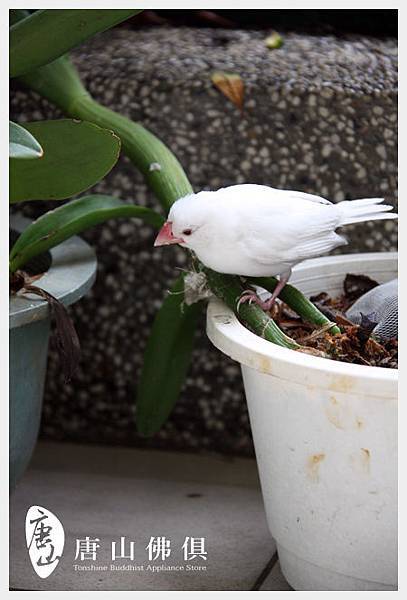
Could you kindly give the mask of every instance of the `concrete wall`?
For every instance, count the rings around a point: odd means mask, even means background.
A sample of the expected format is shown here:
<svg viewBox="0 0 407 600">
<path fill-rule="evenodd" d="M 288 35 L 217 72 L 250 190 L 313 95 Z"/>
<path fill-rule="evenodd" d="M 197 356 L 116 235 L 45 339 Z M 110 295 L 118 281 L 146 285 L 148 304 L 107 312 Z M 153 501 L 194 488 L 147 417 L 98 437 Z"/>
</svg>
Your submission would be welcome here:
<svg viewBox="0 0 407 600">
<path fill-rule="evenodd" d="M 354 37 L 337 38 L 287 34 L 282 49 L 271 51 L 264 46 L 264 32 L 183 29 L 151 29 L 133 32 L 121 29 L 101 35 L 74 53 L 74 61 L 89 89 L 98 100 L 150 128 L 177 154 L 196 190 L 246 182 L 259 183 L 320 194 L 332 200 L 384 195 L 391 204 L 396 203 L 397 149 L 397 40 Z M 245 454 L 252 453 L 251 437 L 239 367 L 211 347 L 204 334 L 204 317 L 197 336 L 192 365 L 180 400 L 168 424 L 151 440 L 138 439 L 135 424 L 136 384 L 141 367 L 143 351 L 152 319 L 179 267 L 186 268 L 185 255 L 179 248 L 153 249 L 154 232 L 135 221 L 113 221 L 83 235 L 96 248 L 99 259 L 98 279 L 90 295 L 71 310 L 82 342 L 83 355 L 80 369 L 72 384 L 64 385 L 57 357 L 51 352 L 46 389 L 42 435 L 48 438 L 191 449 L 203 449 Z M 97 189 L 143 204 L 158 207 L 156 202 L 129 161 L 125 157 Z M 396 223 L 388 221 L 346 228 L 350 243 L 342 252 L 396 249 Z M 239 73 L 245 83 L 245 112 L 243 117 L 211 84 L 210 75 L 215 69 Z M 18 90 L 12 94 L 12 117 L 19 121 L 61 117 L 60 113 L 35 95 Z M 43 209 L 42 202 L 24 209 L 32 215 Z"/>
</svg>

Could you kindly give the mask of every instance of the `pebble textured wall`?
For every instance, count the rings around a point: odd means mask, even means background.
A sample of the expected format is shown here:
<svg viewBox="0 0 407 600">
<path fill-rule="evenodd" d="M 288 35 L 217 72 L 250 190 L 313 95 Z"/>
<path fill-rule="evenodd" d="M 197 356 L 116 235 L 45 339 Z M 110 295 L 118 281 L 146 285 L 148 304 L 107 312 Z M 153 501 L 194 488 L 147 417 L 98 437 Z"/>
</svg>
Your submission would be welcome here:
<svg viewBox="0 0 407 600">
<path fill-rule="evenodd" d="M 397 42 L 393 39 L 315 37 L 288 33 L 280 50 L 267 50 L 262 32 L 182 29 L 151 29 L 133 32 L 122 29 L 100 35 L 74 53 L 73 59 L 90 91 L 99 101 L 150 128 L 170 146 L 181 161 L 196 190 L 246 182 L 253 182 L 316 193 L 335 201 L 353 198 L 384 195 L 394 205 L 396 200 L 397 150 Z M 135 425 L 136 385 L 142 362 L 142 354 L 153 317 L 178 269 L 187 267 L 181 248 L 153 249 L 154 232 L 137 222 L 121 220 L 109 223 L 83 235 L 96 248 L 99 259 L 98 279 L 91 293 L 71 310 L 84 348 L 80 370 L 70 385 L 64 385 L 59 363 L 53 351 L 50 356 L 42 428 L 42 437 L 100 443 L 145 445 L 175 449 L 218 451 L 250 455 L 253 450 L 239 367 L 210 346 L 204 332 L 204 317 L 198 331 L 191 369 L 179 402 L 169 422 L 152 440 L 138 438 Z M 141 204 L 158 205 L 129 161 L 125 157 L 97 189 Z M 396 223 L 389 221 L 346 228 L 350 243 L 345 252 L 396 249 Z M 11 117 L 21 121 L 61 117 L 60 113 L 35 95 L 17 88 L 12 94 Z M 215 69 L 238 73 L 245 81 L 245 107 L 244 116 L 211 85 L 210 75 Z M 31 216 L 44 208 L 39 202 L 24 209 Z"/>
</svg>

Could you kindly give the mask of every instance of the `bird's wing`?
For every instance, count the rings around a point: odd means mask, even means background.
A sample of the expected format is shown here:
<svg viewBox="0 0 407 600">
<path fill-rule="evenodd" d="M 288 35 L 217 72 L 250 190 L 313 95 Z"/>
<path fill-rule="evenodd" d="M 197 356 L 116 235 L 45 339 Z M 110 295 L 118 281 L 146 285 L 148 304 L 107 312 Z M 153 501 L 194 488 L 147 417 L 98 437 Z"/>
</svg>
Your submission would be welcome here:
<svg viewBox="0 0 407 600">
<path fill-rule="evenodd" d="M 301 201 L 307 201 L 316 203 L 321 204 L 331 205 L 332 203 L 328 200 L 317 195 L 310 194 L 303 192 L 287 190 L 277 190 L 281 193 L 286 197 L 287 201 L 291 201 L 295 202 L 296 200 Z"/>
<path fill-rule="evenodd" d="M 340 216 L 336 206 L 330 203 L 320 203 L 301 196 L 289 199 L 277 194 L 273 200 L 258 197 L 255 203 L 249 207 L 241 208 L 239 217 L 241 232 L 239 243 L 241 250 L 252 260 L 261 264 L 292 263 L 325 253 L 346 242 L 343 238 L 337 235 L 334 230 L 339 224 Z"/>
<path fill-rule="evenodd" d="M 262 197 L 267 198 L 272 201 L 279 197 L 283 198 L 285 202 L 295 203 L 297 202 L 301 204 L 305 201 L 321 204 L 332 204 L 331 202 L 317 195 L 310 194 L 303 192 L 292 190 L 286 190 L 278 189 L 267 186 L 255 184 L 239 184 L 219 189 L 216 193 L 217 197 L 221 196 L 226 199 L 240 197 L 245 198 L 246 201 L 250 203 L 258 197 Z"/>
</svg>

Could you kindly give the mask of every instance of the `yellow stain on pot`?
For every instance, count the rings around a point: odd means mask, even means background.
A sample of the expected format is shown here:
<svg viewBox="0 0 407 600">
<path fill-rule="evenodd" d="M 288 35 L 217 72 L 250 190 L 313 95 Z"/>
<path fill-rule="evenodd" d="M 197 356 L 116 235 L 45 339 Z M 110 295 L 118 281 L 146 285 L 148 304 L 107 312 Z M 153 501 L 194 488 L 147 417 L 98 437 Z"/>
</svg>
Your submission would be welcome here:
<svg viewBox="0 0 407 600">
<path fill-rule="evenodd" d="M 369 449 L 365 448 L 360 448 L 349 456 L 349 461 L 353 469 L 361 474 L 366 475 L 370 474 L 371 453 Z"/>
<path fill-rule="evenodd" d="M 257 364 L 257 369 L 261 372 L 267 374 L 271 374 L 271 369 L 272 367 L 270 358 L 269 358 L 265 356 L 259 356 Z"/>
<path fill-rule="evenodd" d="M 325 458 L 325 453 L 320 453 L 318 454 L 313 454 L 308 458 L 307 465 L 307 472 L 308 478 L 312 481 L 316 483 L 319 481 L 319 468 L 320 464 Z"/>
<path fill-rule="evenodd" d="M 328 398 L 328 402 L 325 409 L 325 413 L 329 421 L 337 428 L 343 430 L 361 429 L 363 425 L 363 421 L 359 417 L 355 415 L 351 407 L 342 401 L 340 402 L 334 394 L 331 394 Z"/>
<path fill-rule="evenodd" d="M 365 464 L 369 465 L 370 463 L 370 453 L 369 449 L 363 448 L 361 448 L 361 450 L 363 458 Z"/>
<path fill-rule="evenodd" d="M 346 375 L 342 375 L 340 376 L 336 376 L 333 380 L 330 389 L 333 391 L 344 393 L 348 393 L 353 389 L 354 385 L 352 378 Z"/>
</svg>

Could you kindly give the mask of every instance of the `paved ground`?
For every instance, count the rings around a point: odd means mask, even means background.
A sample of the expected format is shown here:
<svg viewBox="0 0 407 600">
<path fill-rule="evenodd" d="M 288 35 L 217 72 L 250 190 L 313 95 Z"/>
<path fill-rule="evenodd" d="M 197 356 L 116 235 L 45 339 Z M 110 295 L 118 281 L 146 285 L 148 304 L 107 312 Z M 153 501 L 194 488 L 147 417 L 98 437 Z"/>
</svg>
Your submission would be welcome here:
<svg viewBox="0 0 407 600">
<path fill-rule="evenodd" d="M 256 462 L 249 459 L 228 459 L 218 456 L 204 456 L 110 447 L 101 447 L 51 443 L 40 443 L 28 471 L 12 496 L 10 505 L 11 525 L 10 585 L 12 589 L 29 590 L 291 590 L 280 571 L 274 542 L 268 532 L 258 480 Z M 24 523 L 27 510 L 32 504 L 45 507 L 57 515 L 65 528 L 65 549 L 60 562 L 53 573 L 45 580 L 38 577 L 31 566 L 25 543 Z M 147 547 L 151 538 L 165 537 L 171 551 L 166 559 L 149 559 Z M 201 556 L 185 559 L 182 547 L 186 538 L 204 539 Z M 98 539 L 96 554 L 82 560 L 75 557 L 78 543 L 88 537 L 92 541 Z M 131 558 L 112 558 L 112 542 L 118 542 L 125 536 L 125 553 Z M 118 566 L 124 570 L 112 570 L 111 565 Z M 132 559 L 130 546 L 134 542 Z"/>
</svg>

